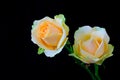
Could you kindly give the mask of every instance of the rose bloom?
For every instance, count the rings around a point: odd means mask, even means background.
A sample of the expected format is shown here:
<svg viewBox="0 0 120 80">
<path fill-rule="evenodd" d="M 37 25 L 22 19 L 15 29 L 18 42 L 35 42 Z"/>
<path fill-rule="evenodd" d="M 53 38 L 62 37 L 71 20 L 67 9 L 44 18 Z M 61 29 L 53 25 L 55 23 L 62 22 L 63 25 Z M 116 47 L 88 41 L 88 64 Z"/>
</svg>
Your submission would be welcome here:
<svg viewBox="0 0 120 80">
<path fill-rule="evenodd" d="M 114 47 L 110 44 L 108 44 L 110 39 L 104 28 L 96 27 L 92 28 L 89 26 L 84 26 L 82 27 L 81 27 L 75 32 L 74 37 L 75 41 L 74 39 L 74 43 L 73 47 L 74 53 L 72 54 L 71 55 L 85 63 L 89 64 L 91 63 L 95 63 L 99 65 L 101 65 L 104 60 L 109 57 L 113 55 L 112 52 Z"/>
<path fill-rule="evenodd" d="M 57 54 L 60 53 L 66 43 L 68 39 L 68 37 L 67 37 L 69 33 L 69 29 L 67 25 L 65 24 L 65 20 L 64 15 L 60 14 L 61 15 L 57 15 L 53 18 L 55 19 L 53 19 L 49 17 L 44 17 L 43 19 L 39 20 L 35 20 L 32 26 L 31 34 L 32 40 L 35 44 L 36 44 L 41 48 L 45 49 L 45 51 L 44 52 L 47 57 L 53 57 Z"/>
</svg>

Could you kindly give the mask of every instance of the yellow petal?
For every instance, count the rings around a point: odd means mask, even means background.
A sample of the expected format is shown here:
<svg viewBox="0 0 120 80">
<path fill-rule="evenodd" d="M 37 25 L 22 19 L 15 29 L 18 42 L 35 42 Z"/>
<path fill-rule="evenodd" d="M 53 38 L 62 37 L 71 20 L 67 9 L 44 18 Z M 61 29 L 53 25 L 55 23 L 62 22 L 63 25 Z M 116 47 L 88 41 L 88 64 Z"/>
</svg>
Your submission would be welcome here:
<svg viewBox="0 0 120 80">
<path fill-rule="evenodd" d="M 104 55 L 99 58 L 100 59 L 97 63 L 96 61 L 96 64 L 101 65 L 104 61 L 106 59 L 114 55 L 112 53 L 114 49 L 114 46 L 110 44 L 108 44 L 108 48 L 106 52 L 105 51 Z"/>
<path fill-rule="evenodd" d="M 95 55 L 95 56 L 99 58 L 99 57 L 103 55 L 104 51 L 104 42 L 102 41 L 100 45 L 99 46 L 99 47 L 96 52 Z"/>
</svg>

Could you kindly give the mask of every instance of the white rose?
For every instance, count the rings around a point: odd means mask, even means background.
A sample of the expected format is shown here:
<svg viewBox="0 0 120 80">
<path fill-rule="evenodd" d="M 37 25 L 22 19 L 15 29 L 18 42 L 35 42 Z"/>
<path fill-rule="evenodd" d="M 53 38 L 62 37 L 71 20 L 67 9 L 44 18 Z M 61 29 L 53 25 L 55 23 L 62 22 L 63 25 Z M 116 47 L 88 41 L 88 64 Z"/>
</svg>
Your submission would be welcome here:
<svg viewBox="0 0 120 80">
<path fill-rule="evenodd" d="M 110 39 L 104 28 L 96 27 L 92 28 L 89 26 L 82 26 L 84 27 L 80 27 L 75 33 L 74 38 L 74 40 L 75 38 L 73 47 L 74 53 L 72 55 L 78 59 L 84 62 L 85 63 L 89 63 L 87 64 L 94 63 L 95 63 L 99 65 L 102 64 L 103 61 L 107 58 L 113 55 L 112 52 L 114 47 L 110 44 L 108 44 Z"/>
<path fill-rule="evenodd" d="M 60 14 L 61 15 L 57 15 L 53 18 L 55 19 L 49 18 L 51 17 L 46 17 L 40 20 L 35 20 L 33 25 L 32 28 L 31 32 L 32 40 L 35 44 L 36 44 L 41 48 L 45 49 L 45 51 L 44 52 L 47 57 L 53 57 L 57 54 L 60 53 L 66 43 L 68 39 L 68 37 L 67 37 L 69 33 L 69 29 L 67 25 L 65 24 L 65 20 L 64 15 Z"/>
</svg>

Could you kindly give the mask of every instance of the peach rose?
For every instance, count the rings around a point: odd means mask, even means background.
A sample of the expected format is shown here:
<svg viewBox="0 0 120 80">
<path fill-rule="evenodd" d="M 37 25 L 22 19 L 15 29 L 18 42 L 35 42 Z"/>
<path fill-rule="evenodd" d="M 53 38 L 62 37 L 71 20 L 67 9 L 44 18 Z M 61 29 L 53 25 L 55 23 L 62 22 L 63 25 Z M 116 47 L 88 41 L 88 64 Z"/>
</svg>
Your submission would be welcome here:
<svg viewBox="0 0 120 80">
<path fill-rule="evenodd" d="M 60 53 L 66 43 L 68 39 L 68 37 L 67 37 L 69 33 L 69 29 L 67 25 L 65 24 L 65 20 L 64 15 L 60 14 L 61 15 L 57 15 L 53 18 L 55 19 L 49 18 L 51 17 L 46 17 L 40 20 L 35 20 L 33 25 L 32 26 L 31 37 L 32 35 L 32 41 L 36 44 L 41 48 L 45 49 L 45 51 L 44 52 L 47 57 L 53 57 L 57 54 Z"/>
<path fill-rule="evenodd" d="M 75 33 L 74 38 L 74 40 L 75 38 L 73 47 L 74 53 L 72 54 L 71 55 L 80 60 L 84 62 L 85 63 L 89 63 L 87 64 L 93 63 L 97 63 L 95 64 L 101 65 L 104 60 L 109 57 L 113 55 L 112 53 L 114 48 L 111 44 L 108 44 L 110 39 L 104 28 L 97 27 L 97 26 L 93 28 L 92 28 L 89 26 L 82 26 L 84 27 L 80 27 Z"/>
</svg>

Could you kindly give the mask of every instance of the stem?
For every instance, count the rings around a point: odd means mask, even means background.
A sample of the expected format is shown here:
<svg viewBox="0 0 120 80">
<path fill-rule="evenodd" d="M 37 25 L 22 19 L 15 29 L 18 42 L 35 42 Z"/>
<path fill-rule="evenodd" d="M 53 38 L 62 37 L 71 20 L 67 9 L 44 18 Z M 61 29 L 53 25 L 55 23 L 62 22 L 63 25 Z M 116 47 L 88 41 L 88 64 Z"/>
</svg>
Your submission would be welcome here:
<svg viewBox="0 0 120 80">
<path fill-rule="evenodd" d="M 97 80 L 101 80 L 100 76 L 99 75 L 99 66 L 96 64 L 94 64 L 95 70 L 95 75 L 97 79 Z"/>
<path fill-rule="evenodd" d="M 94 75 L 90 70 L 88 67 L 89 66 L 84 65 L 84 63 L 81 63 L 81 66 L 88 72 L 92 79 L 93 80 L 97 80 Z"/>
<path fill-rule="evenodd" d="M 69 51 L 67 52 L 72 53 L 72 50 L 66 45 L 65 48 Z"/>
<path fill-rule="evenodd" d="M 68 53 L 73 53 L 73 50 L 71 45 L 69 41 L 68 40 L 65 46 L 65 48 L 70 52 Z"/>
</svg>

